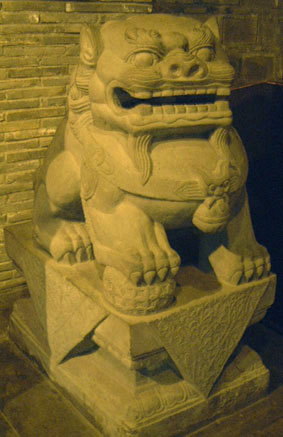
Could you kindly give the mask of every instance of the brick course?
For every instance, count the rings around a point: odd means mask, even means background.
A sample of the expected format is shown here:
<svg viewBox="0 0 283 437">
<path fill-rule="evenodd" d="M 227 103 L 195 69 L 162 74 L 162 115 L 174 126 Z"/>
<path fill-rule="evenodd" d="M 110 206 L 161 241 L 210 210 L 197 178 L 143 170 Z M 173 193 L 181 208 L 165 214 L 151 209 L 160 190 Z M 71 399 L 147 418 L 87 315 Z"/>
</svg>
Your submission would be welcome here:
<svg viewBox="0 0 283 437">
<path fill-rule="evenodd" d="M 3 236 L 3 227 L 7 224 L 25 221 L 31 218 L 34 193 L 33 188 L 34 171 L 39 167 L 58 126 L 65 114 L 67 88 L 72 70 L 77 62 L 79 51 L 79 31 L 82 23 L 101 23 L 122 13 L 144 13 L 159 12 L 191 14 L 203 21 L 213 14 L 217 14 L 221 28 L 222 41 L 237 72 L 236 86 L 268 79 L 277 80 L 282 78 L 282 54 L 283 14 L 283 0 L 153 0 L 47 1 L 5 0 L 0 2 L 0 197 L 0 308 L 7 306 L 15 298 L 26 292 L 24 280 L 15 269 L 5 251 Z"/>
</svg>

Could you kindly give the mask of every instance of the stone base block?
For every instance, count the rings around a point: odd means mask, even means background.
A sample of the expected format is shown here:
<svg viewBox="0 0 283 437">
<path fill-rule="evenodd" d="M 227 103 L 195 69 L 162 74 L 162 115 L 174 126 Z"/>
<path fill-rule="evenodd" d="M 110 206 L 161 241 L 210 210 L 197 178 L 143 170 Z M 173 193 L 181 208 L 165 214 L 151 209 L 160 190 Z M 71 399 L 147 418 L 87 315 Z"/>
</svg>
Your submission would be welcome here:
<svg viewBox="0 0 283 437">
<path fill-rule="evenodd" d="M 263 396 L 266 392 L 269 382 L 269 373 L 256 353 L 247 346 L 240 344 L 226 365 L 219 379 L 214 386 L 209 396 L 205 397 L 186 381 L 172 368 L 163 369 L 150 375 L 143 374 L 143 380 L 133 388 L 130 382 L 133 370 L 126 371 L 120 363 L 100 349 L 68 359 L 50 369 L 48 344 L 42 341 L 41 328 L 34 316 L 34 310 L 30 299 L 24 299 L 17 302 L 11 320 L 10 335 L 19 346 L 42 363 L 51 379 L 61 387 L 79 408 L 85 416 L 101 430 L 105 436 L 116 437 L 151 437 L 156 436 L 169 437 L 192 431 L 218 417 L 229 414 Z"/>
<path fill-rule="evenodd" d="M 68 395 L 82 411 L 107 437 L 170 437 L 189 432 L 222 415 L 227 414 L 262 396 L 267 389 L 269 374 L 258 355 L 246 346 L 241 345 L 241 339 L 248 325 L 256 322 L 262 318 L 274 299 L 276 279 L 274 275 L 237 286 L 220 284 L 214 275 L 205 273 L 192 266 L 182 268 L 175 278 L 177 284 L 172 304 L 164 310 L 143 315 L 124 314 L 112 306 L 105 298 L 105 290 L 94 261 L 66 267 L 56 262 L 33 242 L 31 224 L 11 226 L 5 230 L 5 236 L 8 253 L 25 275 L 31 297 L 20 300 L 15 304 L 11 319 L 10 334 L 16 343 L 39 361 L 49 375 Z"/>
</svg>

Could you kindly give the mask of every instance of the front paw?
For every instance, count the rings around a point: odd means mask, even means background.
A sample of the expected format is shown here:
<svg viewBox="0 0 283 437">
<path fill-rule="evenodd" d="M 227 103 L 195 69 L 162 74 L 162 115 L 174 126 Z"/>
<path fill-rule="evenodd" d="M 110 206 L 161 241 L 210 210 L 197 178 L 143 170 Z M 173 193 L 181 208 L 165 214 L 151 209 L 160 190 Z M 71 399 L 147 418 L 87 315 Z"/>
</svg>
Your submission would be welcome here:
<svg viewBox="0 0 283 437">
<path fill-rule="evenodd" d="M 235 254 L 223 246 L 221 246 L 209 256 L 209 260 L 218 280 L 222 283 L 227 283 L 235 285 L 261 279 L 269 275 L 271 270 L 270 257 L 267 251 L 263 246 L 256 244 L 253 251 L 243 251 L 243 255 Z"/>
<path fill-rule="evenodd" d="M 86 227 L 85 223 L 77 222 L 67 222 L 62 222 L 62 223 L 58 230 L 53 237 L 49 248 L 50 254 L 56 261 L 71 265 L 87 261 L 94 259 L 92 246 Z"/>
<path fill-rule="evenodd" d="M 143 285 L 150 285 L 156 282 L 164 282 L 167 278 L 171 278 L 175 276 L 179 269 L 180 263 L 180 257 L 170 246 L 163 226 L 159 223 L 145 219 L 144 227 L 140 229 L 140 235 L 131 235 L 130 226 L 128 226 L 127 233 L 123 239 L 121 246 L 117 242 L 113 241 L 113 246 L 103 244 L 97 240 L 94 245 L 95 257 L 98 262 L 106 266 L 111 266 L 124 274 L 135 286 Z M 126 238 L 130 235 L 132 238 Z"/>
</svg>

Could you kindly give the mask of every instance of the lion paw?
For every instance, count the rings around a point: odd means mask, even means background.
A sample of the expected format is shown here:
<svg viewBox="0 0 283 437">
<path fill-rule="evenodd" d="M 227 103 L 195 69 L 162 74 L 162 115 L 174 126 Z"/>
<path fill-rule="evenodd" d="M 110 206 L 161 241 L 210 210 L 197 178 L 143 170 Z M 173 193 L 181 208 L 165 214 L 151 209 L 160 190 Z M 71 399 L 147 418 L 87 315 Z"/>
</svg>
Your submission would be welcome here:
<svg viewBox="0 0 283 437">
<path fill-rule="evenodd" d="M 144 232 L 139 236 L 142 238 L 133 238 L 128 243 L 128 247 L 123 246 L 119 249 L 117 246 L 111 247 L 103 245 L 98 241 L 95 242 L 95 256 L 98 262 L 102 264 L 111 266 L 124 273 L 129 280 L 136 286 L 141 284 L 150 285 L 156 282 L 162 282 L 175 276 L 179 269 L 180 263 L 180 257 L 169 245 L 165 231 L 162 225 L 156 222 L 152 223 L 148 221 L 143 230 Z"/>
<path fill-rule="evenodd" d="M 258 280 L 269 275 L 271 268 L 270 257 L 266 249 L 262 246 L 257 244 L 254 249 L 253 254 L 249 251 L 242 255 L 234 254 L 222 245 L 214 252 L 210 255 L 209 260 L 217 277 L 220 282 L 236 285 L 243 283 L 250 282 L 254 280 Z"/>
<path fill-rule="evenodd" d="M 87 261 L 94 259 L 92 245 L 85 224 L 80 222 L 69 222 L 64 222 L 58 230 L 52 239 L 49 250 L 53 258 L 56 260 L 70 265 Z"/>
</svg>

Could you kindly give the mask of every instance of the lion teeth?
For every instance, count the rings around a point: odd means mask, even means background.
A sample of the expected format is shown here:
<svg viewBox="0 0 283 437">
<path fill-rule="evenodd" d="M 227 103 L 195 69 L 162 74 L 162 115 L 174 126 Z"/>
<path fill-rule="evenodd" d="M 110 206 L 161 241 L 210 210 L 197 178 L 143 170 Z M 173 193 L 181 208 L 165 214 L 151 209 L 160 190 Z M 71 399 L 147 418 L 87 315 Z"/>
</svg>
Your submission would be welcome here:
<svg viewBox="0 0 283 437">
<path fill-rule="evenodd" d="M 136 92 L 134 95 L 135 98 L 142 99 L 150 99 L 152 97 L 152 93 L 149 91 L 139 91 L 141 92 Z"/>
<path fill-rule="evenodd" d="M 175 96 L 184 95 L 184 90 L 182 89 L 175 89 L 177 90 L 173 90 L 173 95 Z"/>
<path fill-rule="evenodd" d="M 153 113 L 156 114 L 163 114 L 163 111 L 162 106 L 153 106 Z"/>
<path fill-rule="evenodd" d="M 218 88 L 217 91 L 217 95 L 222 96 L 229 96 L 231 92 L 230 89 L 231 88 Z"/>
<path fill-rule="evenodd" d="M 198 105 L 198 111 L 203 112 L 207 112 L 208 110 L 208 106 L 206 105 Z"/>
<path fill-rule="evenodd" d="M 175 107 L 174 105 L 175 112 L 178 113 L 186 113 L 186 106 L 184 105 L 176 105 Z"/>
<path fill-rule="evenodd" d="M 164 113 L 170 114 L 174 114 L 175 113 L 175 109 L 173 105 L 165 105 L 161 108 L 163 108 Z"/>
<path fill-rule="evenodd" d="M 156 91 L 143 90 L 132 94 L 134 98 L 145 99 L 149 99 L 152 97 L 167 97 L 187 95 L 211 95 L 216 94 L 219 96 L 229 96 L 231 92 L 229 88 L 218 88 L 212 87 L 210 88 L 188 89 L 167 89 Z"/>
<path fill-rule="evenodd" d="M 162 96 L 162 92 L 160 91 L 157 91 L 153 92 L 152 96 L 155 97 L 161 97 Z"/>
<path fill-rule="evenodd" d="M 218 101 L 216 102 L 217 110 L 220 111 L 225 111 L 229 109 L 229 102 L 227 101 Z"/>
<path fill-rule="evenodd" d="M 230 111 L 228 101 L 222 100 L 224 101 L 218 101 L 214 104 L 203 104 L 181 105 L 174 104 L 160 105 L 141 104 L 132 110 L 143 116 L 149 116 L 153 114 L 161 116 L 160 115 L 164 116 L 166 114 L 170 115 L 175 114 L 180 114 L 209 113 L 213 113 L 215 117 L 219 117 L 223 116 L 223 112 Z"/>
<path fill-rule="evenodd" d="M 189 105 L 187 106 L 186 107 L 186 112 L 188 113 L 192 113 L 197 112 L 197 105 Z"/>
<path fill-rule="evenodd" d="M 171 90 L 163 90 L 162 93 L 162 97 L 171 97 L 173 95 L 173 91 Z"/>
<path fill-rule="evenodd" d="M 152 114 L 153 110 L 152 106 L 151 105 L 143 104 L 141 105 L 139 105 L 138 108 L 141 115 L 148 115 Z"/>
<path fill-rule="evenodd" d="M 185 89 L 184 91 L 185 95 L 195 95 L 196 93 L 196 89 Z"/>
</svg>

